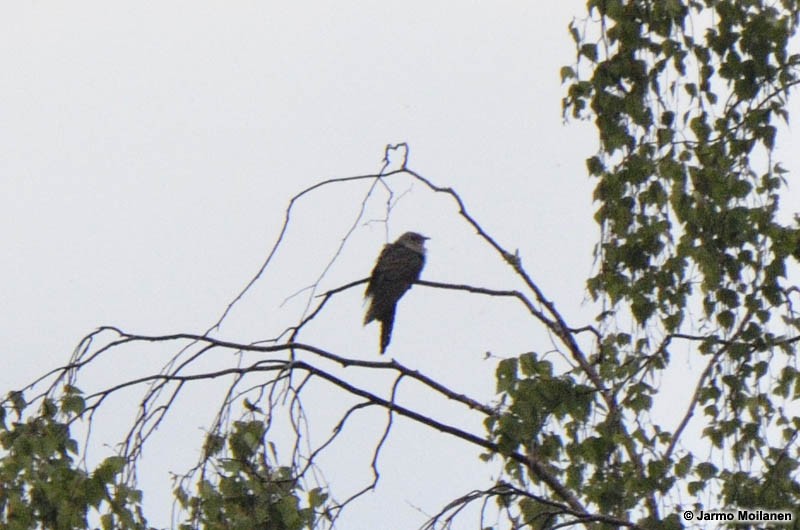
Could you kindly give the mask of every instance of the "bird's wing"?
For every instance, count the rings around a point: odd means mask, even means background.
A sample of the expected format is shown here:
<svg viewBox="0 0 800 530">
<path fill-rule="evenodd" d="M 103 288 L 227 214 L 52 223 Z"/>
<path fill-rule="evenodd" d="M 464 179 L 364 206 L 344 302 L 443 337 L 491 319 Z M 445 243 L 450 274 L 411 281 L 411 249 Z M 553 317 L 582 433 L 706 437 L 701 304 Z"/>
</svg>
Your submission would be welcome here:
<svg viewBox="0 0 800 530">
<path fill-rule="evenodd" d="M 372 272 L 365 294 L 367 296 L 371 296 L 390 285 L 391 290 L 402 285 L 402 292 L 398 296 L 407 290 L 413 282 L 417 280 L 424 265 L 424 256 L 401 245 L 393 244 L 386 244 L 383 249 Z"/>
</svg>

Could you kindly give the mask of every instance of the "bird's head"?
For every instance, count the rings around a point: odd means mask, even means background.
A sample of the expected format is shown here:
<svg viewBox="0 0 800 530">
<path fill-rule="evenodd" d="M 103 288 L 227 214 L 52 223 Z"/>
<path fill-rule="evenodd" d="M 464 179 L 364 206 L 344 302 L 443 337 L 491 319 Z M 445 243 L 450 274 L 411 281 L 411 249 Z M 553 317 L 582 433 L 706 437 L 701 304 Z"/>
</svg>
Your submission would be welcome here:
<svg viewBox="0 0 800 530">
<path fill-rule="evenodd" d="M 406 232 L 395 242 L 419 253 L 424 254 L 425 250 L 424 244 L 429 238 L 418 233 L 414 232 Z"/>
</svg>

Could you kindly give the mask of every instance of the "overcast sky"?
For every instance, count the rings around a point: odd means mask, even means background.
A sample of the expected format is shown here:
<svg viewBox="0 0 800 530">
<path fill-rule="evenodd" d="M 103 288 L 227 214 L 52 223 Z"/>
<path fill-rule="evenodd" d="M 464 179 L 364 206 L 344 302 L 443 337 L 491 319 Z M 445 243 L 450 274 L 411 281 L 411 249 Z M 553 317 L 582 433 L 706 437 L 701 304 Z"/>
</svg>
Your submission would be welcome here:
<svg viewBox="0 0 800 530">
<path fill-rule="evenodd" d="M 105 323 L 144 334 L 205 331 L 258 269 L 280 228 L 288 200 L 300 190 L 323 179 L 373 173 L 380 168 L 385 144 L 407 142 L 411 149 L 408 166 L 434 182 L 458 190 L 474 217 L 503 245 L 519 252 L 535 280 L 577 326 L 594 315 L 583 289 L 597 232 L 584 162 L 596 145 L 590 124 L 561 122 L 559 68 L 575 58 L 566 24 L 582 13 L 583 1 L 539 2 L 361 2 L 185 1 L 135 2 L 26 0 L 0 3 L 0 236 L 5 247 L 0 265 L 0 333 L 4 361 L 0 389 L 14 388 L 67 359 L 80 336 Z M 417 287 L 402 302 L 389 355 L 487 402 L 494 393 L 494 361 L 483 360 L 486 350 L 502 357 L 550 347 L 545 335 L 512 303 Z M 243 342 L 273 337 L 302 313 L 305 298 L 284 299 L 315 281 L 357 214 L 369 182 L 321 190 L 299 204 L 285 243 L 273 266 L 235 310 L 219 334 Z M 381 528 L 388 518 L 405 528 L 415 528 L 450 499 L 476 487 L 488 487 L 498 470 L 475 459 L 479 451 L 438 433 L 423 438 L 408 422 L 398 421 L 382 458 L 383 475 L 377 493 L 350 508 L 342 528 Z M 401 176 L 390 179 L 394 192 L 403 196 L 388 221 L 389 240 L 410 229 L 431 236 L 424 279 L 497 288 L 517 287 L 512 274 L 457 216 L 452 203 Z M 151 524 L 166 525 L 169 511 L 167 471 L 182 472 L 196 460 L 203 427 L 216 409 L 216 395 L 198 393 L 179 429 L 157 439 L 160 449 L 146 452 L 142 477 Z M 359 288 L 338 297 L 325 318 L 311 326 L 303 339 L 340 354 L 364 359 L 377 357 L 377 326 L 361 327 L 364 309 Z M 346 495 L 370 476 L 367 456 L 384 416 L 365 414 L 346 445 L 331 448 L 329 480 Z M 362 223 L 320 288 L 330 288 L 367 276 L 386 236 L 381 223 Z M 128 350 L 85 386 L 104 385 L 131 368 L 158 369 L 167 358 Z M 430 411 L 482 433 L 476 418 L 443 409 Z M 368 219 L 382 217 L 386 196 L 379 191 L 368 204 Z M 124 423 L 126 404 L 117 402 L 108 421 Z M 409 390 L 406 402 L 425 407 L 424 400 Z"/>
</svg>

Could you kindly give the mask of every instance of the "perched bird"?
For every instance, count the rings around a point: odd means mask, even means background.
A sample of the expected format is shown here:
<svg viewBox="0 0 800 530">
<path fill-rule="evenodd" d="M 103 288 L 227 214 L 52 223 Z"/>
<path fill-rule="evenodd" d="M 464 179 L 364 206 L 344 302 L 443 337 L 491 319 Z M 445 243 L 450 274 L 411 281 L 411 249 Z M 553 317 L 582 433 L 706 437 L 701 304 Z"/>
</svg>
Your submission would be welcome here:
<svg viewBox="0 0 800 530">
<path fill-rule="evenodd" d="M 397 302 L 419 277 L 425 261 L 425 253 L 424 242 L 429 238 L 414 232 L 406 232 L 393 243 L 385 245 L 374 267 L 365 292 L 365 297 L 372 299 L 364 320 L 364 325 L 376 320 L 382 323 L 380 345 L 380 354 L 384 353 L 390 341 Z"/>
</svg>

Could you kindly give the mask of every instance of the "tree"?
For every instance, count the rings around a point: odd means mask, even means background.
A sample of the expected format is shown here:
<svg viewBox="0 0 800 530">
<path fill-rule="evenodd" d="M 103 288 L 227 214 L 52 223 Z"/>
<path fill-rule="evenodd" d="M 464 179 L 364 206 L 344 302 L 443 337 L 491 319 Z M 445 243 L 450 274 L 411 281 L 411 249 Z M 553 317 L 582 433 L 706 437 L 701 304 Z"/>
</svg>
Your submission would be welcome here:
<svg viewBox="0 0 800 530">
<path fill-rule="evenodd" d="M 563 67 L 565 117 L 594 120 L 599 134 L 598 152 L 587 160 L 587 170 L 594 180 L 600 236 L 595 251 L 597 268 L 586 284 L 599 309 L 596 322 L 573 324 L 529 274 L 520 256 L 498 243 L 471 214 L 455 190 L 440 187 L 402 162 L 398 169 L 385 168 L 378 174 L 323 181 L 292 198 L 281 233 L 260 271 L 205 334 L 137 335 L 106 326 L 84 337 L 68 364 L 6 398 L 0 411 L 3 457 L 0 463 L 0 520 L 10 528 L 85 528 L 96 513 L 103 528 L 146 528 L 135 476 L 142 450 L 185 388 L 223 377 L 232 380 L 204 440 L 198 465 L 176 480 L 175 494 L 184 528 L 324 528 L 378 481 L 377 454 L 399 416 L 483 449 L 485 459 L 503 462 L 504 474 L 491 488 L 479 488 L 443 507 L 427 527 L 450 527 L 466 504 L 493 500 L 512 528 L 549 528 L 595 524 L 605 527 L 678 528 L 688 524 L 682 512 L 717 509 L 790 511 L 800 500 L 797 439 L 800 417 L 791 408 L 800 391 L 794 355 L 800 324 L 792 306 L 800 291 L 790 281 L 790 262 L 800 258 L 799 221 L 782 220 L 779 201 L 787 171 L 773 159 L 781 120 L 788 121 L 787 98 L 797 79 L 800 55 L 788 53 L 800 16 L 799 2 L 589 0 L 586 19 L 569 25 L 577 50 L 576 64 Z M 357 182 L 369 183 L 365 199 L 401 175 L 453 200 L 461 217 L 520 279 L 524 290 L 498 290 L 480 286 L 418 281 L 417 288 L 465 291 L 474 295 L 514 298 L 553 339 L 561 356 L 555 361 L 536 350 L 499 361 L 496 371 L 497 402 L 484 404 L 394 360 L 361 360 L 302 341 L 308 323 L 324 317 L 330 301 L 348 289 L 362 289 L 366 277 L 321 293 L 302 320 L 269 343 L 242 344 L 214 337 L 215 330 L 271 263 L 289 226 L 294 205 L 311 193 Z M 374 482 L 345 500 L 337 500 L 336 487 L 313 480 L 317 460 L 357 411 L 372 407 L 388 410 L 389 419 L 374 449 Z M 82 463 L 73 428 L 90 422 L 108 399 L 127 388 L 144 388 L 137 414 L 117 453 L 90 470 Z M 79 389 L 83 371 L 125 346 L 169 345 L 178 351 L 163 369 L 141 378 L 126 378 L 85 396 Z M 329 439 L 313 448 L 303 448 L 303 398 L 312 380 L 356 400 L 338 419 Z M 484 422 L 486 433 L 469 432 L 403 405 L 394 393 L 402 380 L 410 380 L 471 409 Z M 679 423 L 669 426 L 650 413 L 659 400 L 672 399 L 658 381 L 684 367 L 683 352 L 705 365 L 693 378 Z M 283 462 L 270 442 L 282 417 L 298 437 L 291 456 Z M 353 369 L 392 375 L 393 384 L 381 395 L 349 379 Z M 242 353 L 221 369 L 202 369 L 211 351 Z M 702 440 L 688 440 L 685 434 L 690 423 L 703 424 Z M 261 355 L 248 361 L 246 351 Z"/>
</svg>

